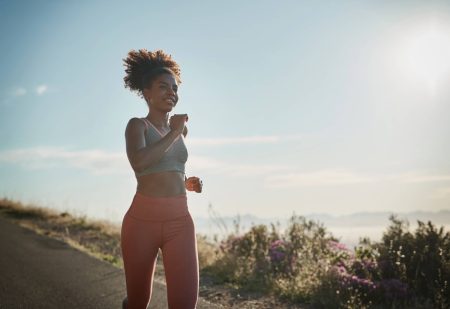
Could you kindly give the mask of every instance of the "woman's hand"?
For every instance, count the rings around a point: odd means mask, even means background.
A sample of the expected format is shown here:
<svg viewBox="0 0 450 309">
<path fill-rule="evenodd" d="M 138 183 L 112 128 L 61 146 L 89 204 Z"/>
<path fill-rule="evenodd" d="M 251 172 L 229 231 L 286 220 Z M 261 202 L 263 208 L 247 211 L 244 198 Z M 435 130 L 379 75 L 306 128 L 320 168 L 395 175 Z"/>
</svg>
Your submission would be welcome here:
<svg viewBox="0 0 450 309">
<path fill-rule="evenodd" d="M 185 123 L 186 123 L 188 119 L 188 115 L 186 114 L 176 114 L 172 116 L 171 116 L 169 120 L 169 126 L 171 130 L 175 131 L 179 134 L 182 134 L 184 131 Z"/>
<path fill-rule="evenodd" d="M 201 180 L 197 177 L 190 177 L 186 179 L 185 180 L 185 185 L 187 190 L 190 191 L 194 191 L 198 193 L 202 192 L 202 188 L 203 184 Z"/>
</svg>

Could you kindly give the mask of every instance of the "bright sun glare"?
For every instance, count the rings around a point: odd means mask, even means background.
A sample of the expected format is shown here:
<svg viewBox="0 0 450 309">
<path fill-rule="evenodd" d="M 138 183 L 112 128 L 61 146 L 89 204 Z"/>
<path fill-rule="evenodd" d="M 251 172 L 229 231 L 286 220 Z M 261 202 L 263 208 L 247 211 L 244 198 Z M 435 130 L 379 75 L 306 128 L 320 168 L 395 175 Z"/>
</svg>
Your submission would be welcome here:
<svg viewBox="0 0 450 309">
<path fill-rule="evenodd" d="M 436 22 L 433 22 L 415 31 L 410 36 L 406 38 L 404 48 L 402 52 L 405 65 L 410 73 L 424 82 L 434 96 L 438 87 L 441 82 L 449 77 L 450 73 L 450 27 L 437 24 Z"/>
</svg>

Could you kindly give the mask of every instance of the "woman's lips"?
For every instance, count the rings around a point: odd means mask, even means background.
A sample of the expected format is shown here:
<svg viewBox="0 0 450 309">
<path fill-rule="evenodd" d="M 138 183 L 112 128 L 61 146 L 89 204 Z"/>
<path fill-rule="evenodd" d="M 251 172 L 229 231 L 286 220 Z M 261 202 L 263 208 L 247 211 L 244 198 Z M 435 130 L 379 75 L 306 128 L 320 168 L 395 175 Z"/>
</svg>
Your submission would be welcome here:
<svg viewBox="0 0 450 309">
<path fill-rule="evenodd" d="M 173 99 L 167 99 L 164 101 L 173 106 L 175 105 L 175 100 Z"/>
</svg>

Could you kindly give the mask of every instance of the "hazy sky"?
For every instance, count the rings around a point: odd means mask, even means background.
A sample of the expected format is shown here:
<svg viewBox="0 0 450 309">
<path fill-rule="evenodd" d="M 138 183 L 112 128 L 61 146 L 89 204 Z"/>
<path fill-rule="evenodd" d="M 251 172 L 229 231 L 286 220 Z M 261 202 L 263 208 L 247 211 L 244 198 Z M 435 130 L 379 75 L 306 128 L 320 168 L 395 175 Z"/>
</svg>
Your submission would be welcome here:
<svg viewBox="0 0 450 309">
<path fill-rule="evenodd" d="M 101 218 L 120 220 L 128 208 L 136 189 L 136 180 L 126 157 L 124 131 L 131 117 L 144 117 L 148 111 L 145 101 L 123 87 L 124 68 L 122 60 L 130 49 L 163 50 L 172 55 L 181 67 L 180 99 L 174 113 L 189 113 L 187 176 L 199 176 L 204 182 L 204 193 L 187 192 L 192 216 L 207 216 L 209 202 L 220 215 L 253 214 L 264 217 L 317 213 L 342 214 L 364 211 L 405 211 L 450 209 L 450 2 L 428 1 L 307 1 L 152 1 L 133 2 L 113 1 L 16 1 L 0 1 L 1 75 L 0 80 L 0 195 Z"/>
</svg>

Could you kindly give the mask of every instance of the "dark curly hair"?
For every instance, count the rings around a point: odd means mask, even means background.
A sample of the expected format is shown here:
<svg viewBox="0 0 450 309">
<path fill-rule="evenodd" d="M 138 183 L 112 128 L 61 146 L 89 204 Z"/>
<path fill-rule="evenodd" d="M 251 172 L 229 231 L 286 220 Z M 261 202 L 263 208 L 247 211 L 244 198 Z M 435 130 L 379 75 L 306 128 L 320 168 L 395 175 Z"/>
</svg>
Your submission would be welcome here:
<svg viewBox="0 0 450 309">
<path fill-rule="evenodd" d="M 129 51 L 127 57 L 123 59 L 125 68 L 126 75 L 124 78 L 125 88 L 128 88 L 132 91 L 136 91 L 140 97 L 143 97 L 143 89 L 150 87 L 152 80 L 161 74 L 166 73 L 172 74 L 176 78 L 178 83 L 181 84 L 179 65 L 172 59 L 170 54 L 166 54 L 163 50 L 157 50 L 153 52 L 142 49 L 137 50 L 139 51 L 133 50 Z"/>
</svg>

